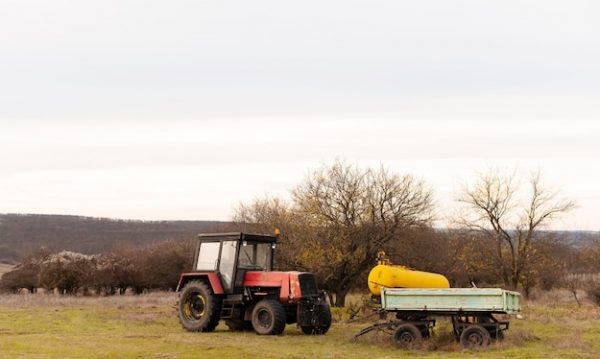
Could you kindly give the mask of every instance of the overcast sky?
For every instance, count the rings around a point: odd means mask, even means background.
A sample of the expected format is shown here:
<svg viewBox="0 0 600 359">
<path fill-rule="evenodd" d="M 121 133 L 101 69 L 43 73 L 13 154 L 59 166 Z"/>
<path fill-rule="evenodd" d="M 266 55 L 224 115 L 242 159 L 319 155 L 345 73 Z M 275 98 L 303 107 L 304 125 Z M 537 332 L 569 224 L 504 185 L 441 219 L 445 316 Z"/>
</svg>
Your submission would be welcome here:
<svg viewBox="0 0 600 359">
<path fill-rule="evenodd" d="M 421 176 L 434 189 L 440 217 L 452 210 L 459 185 L 492 166 L 525 173 L 541 170 L 545 183 L 578 202 L 579 208 L 555 224 L 555 228 L 600 230 L 600 45 L 600 3 L 595 1 L 298 1 L 84 1 L 0 0 L 0 212 L 51 213 L 138 219 L 183 219 L 230 220 L 235 204 L 266 195 L 286 195 L 310 170 L 339 158 L 363 166 L 385 165 L 393 171 Z"/>
</svg>

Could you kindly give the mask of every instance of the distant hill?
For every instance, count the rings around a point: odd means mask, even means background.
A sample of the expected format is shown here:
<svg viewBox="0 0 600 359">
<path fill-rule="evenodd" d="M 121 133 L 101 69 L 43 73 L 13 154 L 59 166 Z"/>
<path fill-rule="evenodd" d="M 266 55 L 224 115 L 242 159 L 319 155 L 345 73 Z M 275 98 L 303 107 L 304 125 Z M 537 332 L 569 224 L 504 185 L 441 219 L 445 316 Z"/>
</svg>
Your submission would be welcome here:
<svg viewBox="0 0 600 359">
<path fill-rule="evenodd" d="M 56 250 L 68 250 L 88 254 L 102 253 L 121 245 L 142 245 L 172 239 L 194 238 L 196 234 L 203 232 L 221 231 L 231 229 L 231 223 L 214 221 L 149 221 L 127 220 L 60 215 L 20 214 L 0 214 L 0 263 L 13 263 L 27 254 L 43 246 Z"/>
<path fill-rule="evenodd" d="M 600 241 L 600 233 L 599 231 L 567 230 L 542 230 L 538 232 L 548 238 L 554 238 L 563 242 L 577 249 L 581 249 L 588 246 L 593 245 L 599 241 Z"/>
</svg>

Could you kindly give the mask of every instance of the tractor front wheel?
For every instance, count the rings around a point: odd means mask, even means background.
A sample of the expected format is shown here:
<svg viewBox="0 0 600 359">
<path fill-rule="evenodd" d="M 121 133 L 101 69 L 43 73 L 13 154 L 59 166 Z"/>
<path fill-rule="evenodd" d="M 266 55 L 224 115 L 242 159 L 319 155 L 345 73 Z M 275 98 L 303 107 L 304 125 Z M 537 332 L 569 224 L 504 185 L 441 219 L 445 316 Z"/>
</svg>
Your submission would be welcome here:
<svg viewBox="0 0 600 359">
<path fill-rule="evenodd" d="M 216 296 L 208 286 L 204 282 L 198 281 L 190 281 L 185 286 L 181 292 L 179 297 L 178 308 L 178 313 L 179 319 L 182 325 L 186 330 L 191 331 L 210 332 L 214 330 L 218 324 L 220 318 L 221 302 L 220 297 Z"/>
<path fill-rule="evenodd" d="M 284 309 L 280 302 L 272 299 L 263 299 L 256 304 L 252 312 L 252 325 L 257 334 L 264 335 L 276 335 L 280 334 L 284 331 L 286 323 L 286 314 Z"/>
<path fill-rule="evenodd" d="M 300 325 L 301 330 L 304 334 L 311 335 L 322 335 L 326 333 L 329 329 L 331 325 L 332 319 L 331 313 L 328 305 L 325 305 L 313 315 L 319 316 L 316 318 L 316 322 L 312 325 Z"/>
</svg>

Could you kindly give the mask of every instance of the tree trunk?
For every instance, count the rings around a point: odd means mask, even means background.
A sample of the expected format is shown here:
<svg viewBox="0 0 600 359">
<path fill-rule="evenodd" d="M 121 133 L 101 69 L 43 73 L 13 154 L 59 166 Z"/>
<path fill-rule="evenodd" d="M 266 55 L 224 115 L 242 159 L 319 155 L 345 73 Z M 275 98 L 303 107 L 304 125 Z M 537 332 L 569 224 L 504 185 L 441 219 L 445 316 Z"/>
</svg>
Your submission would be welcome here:
<svg viewBox="0 0 600 359">
<path fill-rule="evenodd" d="M 511 275 L 510 280 L 508 284 L 509 285 L 509 289 L 513 290 L 517 290 L 518 289 L 519 281 L 518 277 Z"/>
<path fill-rule="evenodd" d="M 345 302 L 346 296 L 348 293 L 349 292 L 345 289 L 339 289 L 335 290 L 335 307 L 343 307 L 345 306 Z"/>
<path fill-rule="evenodd" d="M 332 292 L 328 291 L 326 292 L 329 299 L 329 302 L 331 306 L 334 306 L 334 294 Z"/>
</svg>

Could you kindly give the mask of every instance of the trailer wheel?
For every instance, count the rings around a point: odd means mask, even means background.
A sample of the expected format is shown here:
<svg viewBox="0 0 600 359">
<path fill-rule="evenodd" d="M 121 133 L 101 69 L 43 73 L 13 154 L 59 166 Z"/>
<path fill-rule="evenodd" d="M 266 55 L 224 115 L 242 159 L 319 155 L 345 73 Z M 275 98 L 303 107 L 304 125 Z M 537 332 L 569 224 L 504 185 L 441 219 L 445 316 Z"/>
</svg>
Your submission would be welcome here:
<svg viewBox="0 0 600 359">
<path fill-rule="evenodd" d="M 475 348 L 489 346 L 491 339 L 490 333 L 483 327 L 479 325 L 474 324 L 465 328 L 462 332 L 460 338 L 460 342 L 463 347 L 468 348 L 474 349 Z"/>
<path fill-rule="evenodd" d="M 282 305 L 278 301 L 271 299 L 263 299 L 256 304 L 252 312 L 252 325 L 257 334 L 264 335 L 276 335 L 280 334 L 284 331 L 286 323 L 286 314 Z"/>
<path fill-rule="evenodd" d="M 407 349 L 411 348 L 415 344 L 422 340 L 422 336 L 421 331 L 414 325 L 409 323 L 405 323 L 398 326 L 395 331 L 393 336 L 395 344 L 400 348 Z"/>
<path fill-rule="evenodd" d="M 178 308 L 179 319 L 182 325 L 186 330 L 191 331 L 210 332 L 214 330 L 218 324 L 220 317 L 221 302 L 220 297 L 216 296 L 206 284 L 200 281 L 190 281 L 185 286 L 181 292 L 179 297 Z"/>
</svg>

